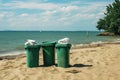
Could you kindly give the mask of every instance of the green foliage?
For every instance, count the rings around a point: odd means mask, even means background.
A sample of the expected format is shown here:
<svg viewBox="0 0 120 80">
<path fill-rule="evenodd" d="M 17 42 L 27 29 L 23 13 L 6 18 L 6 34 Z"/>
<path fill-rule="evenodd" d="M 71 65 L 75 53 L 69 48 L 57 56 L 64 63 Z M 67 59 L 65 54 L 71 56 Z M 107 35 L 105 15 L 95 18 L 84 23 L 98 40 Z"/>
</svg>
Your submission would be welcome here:
<svg viewBox="0 0 120 80">
<path fill-rule="evenodd" d="M 106 13 L 103 13 L 106 15 L 101 19 L 99 19 L 98 23 L 97 21 L 97 26 L 95 26 L 99 29 L 97 30 L 105 30 L 106 31 L 115 33 L 116 35 L 120 35 L 120 0 L 115 0 L 111 5 L 110 3 L 107 7 L 106 5 Z"/>
<path fill-rule="evenodd" d="M 105 29 L 105 20 L 103 19 L 98 19 L 100 20 L 96 23 L 99 25 L 96 26 L 99 30 L 104 29 Z"/>
</svg>

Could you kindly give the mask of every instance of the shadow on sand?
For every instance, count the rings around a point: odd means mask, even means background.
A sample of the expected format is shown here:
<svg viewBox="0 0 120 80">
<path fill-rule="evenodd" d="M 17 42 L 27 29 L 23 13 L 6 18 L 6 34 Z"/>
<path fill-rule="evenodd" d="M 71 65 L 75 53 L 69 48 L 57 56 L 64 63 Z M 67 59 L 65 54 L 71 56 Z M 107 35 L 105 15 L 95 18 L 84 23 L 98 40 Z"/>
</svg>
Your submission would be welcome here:
<svg viewBox="0 0 120 80">
<path fill-rule="evenodd" d="M 83 68 L 84 67 L 92 67 L 94 65 L 89 65 L 79 64 L 75 64 L 69 67 L 71 67 Z M 83 71 L 79 70 L 73 69 L 74 70 L 65 71 L 65 72 L 74 74 L 82 72 Z"/>
<path fill-rule="evenodd" d="M 82 67 L 80 68 L 85 67 L 92 67 L 94 65 L 89 65 L 79 64 L 75 64 L 72 66 L 70 67 Z"/>
</svg>

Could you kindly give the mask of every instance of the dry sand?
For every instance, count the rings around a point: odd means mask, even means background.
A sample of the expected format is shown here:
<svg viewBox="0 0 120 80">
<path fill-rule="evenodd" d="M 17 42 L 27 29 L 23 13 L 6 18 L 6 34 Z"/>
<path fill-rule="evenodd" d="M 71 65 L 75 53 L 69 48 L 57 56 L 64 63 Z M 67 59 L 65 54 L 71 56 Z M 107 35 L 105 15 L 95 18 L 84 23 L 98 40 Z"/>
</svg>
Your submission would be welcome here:
<svg viewBox="0 0 120 80">
<path fill-rule="evenodd" d="M 97 47 L 78 48 L 71 49 L 70 52 L 70 61 L 71 67 L 69 68 L 62 68 L 54 66 L 46 67 L 42 66 L 35 68 L 27 68 L 26 65 L 26 58 L 24 54 L 14 58 L 13 57 L 9 58 L 5 58 L 0 60 L 0 80 L 120 80 L 120 62 L 119 64 L 120 58 L 120 44 L 105 44 Z M 40 65 L 42 65 L 42 55 L 40 55 Z"/>
</svg>

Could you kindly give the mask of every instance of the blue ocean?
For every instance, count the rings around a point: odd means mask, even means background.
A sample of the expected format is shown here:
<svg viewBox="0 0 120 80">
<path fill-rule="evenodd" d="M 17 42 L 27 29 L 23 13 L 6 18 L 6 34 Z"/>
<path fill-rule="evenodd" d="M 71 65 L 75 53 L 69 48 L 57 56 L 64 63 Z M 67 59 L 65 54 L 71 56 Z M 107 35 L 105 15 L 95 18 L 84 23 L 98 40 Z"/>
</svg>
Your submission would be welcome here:
<svg viewBox="0 0 120 80">
<path fill-rule="evenodd" d="M 29 39 L 36 40 L 37 43 L 40 43 L 46 41 L 58 41 L 58 40 L 66 37 L 70 38 L 70 43 L 73 44 L 82 44 L 94 42 L 101 41 L 110 41 L 115 40 L 120 38 L 120 37 L 111 37 L 101 36 L 97 36 L 97 34 L 101 33 L 97 31 L 0 31 L 0 54 L 3 54 L 15 51 L 24 51 L 24 43 Z"/>
</svg>

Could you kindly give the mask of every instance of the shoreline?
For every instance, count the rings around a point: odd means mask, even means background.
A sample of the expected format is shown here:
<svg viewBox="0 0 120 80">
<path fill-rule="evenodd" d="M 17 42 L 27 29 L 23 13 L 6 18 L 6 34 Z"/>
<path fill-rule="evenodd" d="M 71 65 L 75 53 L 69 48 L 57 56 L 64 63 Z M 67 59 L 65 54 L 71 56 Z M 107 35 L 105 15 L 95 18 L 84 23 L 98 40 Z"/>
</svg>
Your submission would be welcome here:
<svg viewBox="0 0 120 80">
<path fill-rule="evenodd" d="M 114 41 L 106 41 L 102 42 L 102 41 L 93 42 L 86 44 L 72 44 L 71 50 L 78 49 L 89 48 L 93 48 L 102 46 L 108 44 L 120 44 L 120 40 L 116 40 Z M 24 50 L 20 50 L 16 51 L 12 51 L 3 53 L 0 54 L 0 58 L 4 57 L 2 58 L 5 59 L 3 58 L 7 59 L 8 57 L 8 59 L 12 57 L 14 57 L 14 58 L 19 56 L 20 55 L 25 55 L 26 51 Z M 40 52 L 41 52 L 41 51 L 40 50 Z"/>
<path fill-rule="evenodd" d="M 84 48 L 97 47 L 101 46 L 105 44 L 120 44 L 120 40 L 117 40 L 113 41 L 103 41 L 105 42 L 101 41 L 93 42 L 86 44 L 78 44 L 72 45 L 72 49 L 79 48 Z"/>
<path fill-rule="evenodd" d="M 13 52 L 9 52 L 4 54 L 0 54 L 0 61 L 3 60 L 9 60 L 14 59 L 23 55 L 25 56 L 25 51 L 11 51 Z"/>
</svg>

